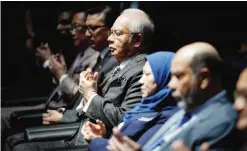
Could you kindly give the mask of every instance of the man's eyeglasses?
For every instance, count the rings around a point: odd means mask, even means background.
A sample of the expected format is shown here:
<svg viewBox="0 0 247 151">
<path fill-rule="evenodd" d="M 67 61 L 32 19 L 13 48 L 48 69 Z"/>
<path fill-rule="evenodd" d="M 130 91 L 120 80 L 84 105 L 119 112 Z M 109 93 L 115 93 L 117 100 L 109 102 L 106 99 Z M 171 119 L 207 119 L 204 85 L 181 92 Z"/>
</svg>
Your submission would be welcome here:
<svg viewBox="0 0 247 151">
<path fill-rule="evenodd" d="M 87 26 L 85 25 L 81 25 L 75 24 L 73 25 L 72 23 L 71 27 L 70 32 L 73 32 L 75 30 L 77 32 L 86 32 L 87 28 Z"/>
<path fill-rule="evenodd" d="M 138 34 L 136 33 L 131 33 L 133 32 L 127 33 L 125 33 L 119 30 L 110 30 L 108 34 L 108 36 L 113 35 L 111 36 L 118 37 L 119 37 L 125 34 L 133 35 L 134 34 Z"/>
<path fill-rule="evenodd" d="M 88 25 L 87 28 L 89 31 L 94 31 L 99 28 L 101 27 L 105 27 L 105 25 L 94 26 Z"/>
</svg>

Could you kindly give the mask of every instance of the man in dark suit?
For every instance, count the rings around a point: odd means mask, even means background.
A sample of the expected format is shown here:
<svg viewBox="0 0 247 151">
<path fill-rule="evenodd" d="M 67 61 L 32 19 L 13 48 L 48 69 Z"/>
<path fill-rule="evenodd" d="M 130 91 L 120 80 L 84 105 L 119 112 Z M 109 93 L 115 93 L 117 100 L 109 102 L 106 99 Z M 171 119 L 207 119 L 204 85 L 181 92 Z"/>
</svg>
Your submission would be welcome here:
<svg viewBox="0 0 247 151">
<path fill-rule="evenodd" d="M 47 57 L 50 58 L 45 61 L 44 65 L 48 67 L 58 80 L 58 84 L 57 88 L 52 93 L 61 96 L 56 98 L 54 97 L 48 107 L 54 109 L 61 107 L 65 107 L 72 106 L 75 102 L 76 98 L 76 94 L 78 90 L 79 78 L 79 73 L 89 67 L 94 68 L 97 64 L 97 58 L 99 55 L 99 53 L 88 46 L 88 39 L 85 33 L 87 28 L 85 24 L 86 18 L 85 12 L 78 12 L 73 16 L 72 24 L 71 33 L 73 37 L 75 47 L 80 51 L 70 69 L 68 71 L 63 55 L 54 56 L 54 55 Z M 44 102 L 43 104 L 32 106 L 10 107 L 2 108 L 2 112 L 1 116 L 2 126 L 1 131 L 5 133 L 4 138 L 10 134 L 16 133 L 21 131 L 29 124 L 24 124 L 24 126 L 20 125 L 13 125 L 11 122 L 11 114 L 16 111 L 20 112 L 23 111 L 28 111 L 32 112 L 34 110 L 43 110 L 46 104 Z M 41 46 L 36 49 L 38 55 L 45 60 L 47 55 L 52 54 L 46 52 L 51 52 L 47 42 L 46 44 L 41 44 Z"/>
<path fill-rule="evenodd" d="M 247 135 L 247 69 L 246 69 L 242 71 L 239 78 L 237 82 L 236 88 L 237 92 L 236 98 L 234 104 L 234 109 L 238 111 L 239 117 L 236 126 L 239 131 L 242 134 L 237 136 L 235 141 L 239 141 L 239 145 L 241 146 L 235 146 L 237 147 L 233 150 L 246 151 L 247 149 L 247 139 L 246 141 Z M 173 151 L 190 151 L 190 149 L 182 142 L 184 141 L 177 141 L 171 146 L 173 147 Z M 209 144 L 205 142 L 206 143 L 203 143 L 200 151 L 209 151 Z M 240 140 L 238 139 L 242 139 L 244 140 Z"/>
<path fill-rule="evenodd" d="M 141 53 L 146 49 L 147 42 L 152 34 L 154 29 L 153 23 L 147 14 L 140 10 L 136 9 L 129 9 L 131 10 L 124 11 L 117 19 L 111 29 L 110 35 L 108 39 L 109 43 L 109 47 L 112 55 L 118 62 L 118 66 L 110 72 L 105 74 L 102 83 L 98 83 L 98 89 L 94 86 L 96 86 L 97 73 L 94 73 L 89 69 L 81 73 L 80 78 L 80 87 L 79 89 L 83 96 L 81 110 L 77 113 L 84 117 L 83 118 L 80 127 L 71 141 L 42 142 L 42 143 L 37 142 L 17 145 L 13 150 L 32 150 L 59 147 L 80 145 L 84 143 L 83 137 L 80 132 L 81 128 L 85 121 L 85 119 L 89 118 L 93 120 L 98 119 L 102 120 L 108 128 L 115 126 L 119 123 L 122 118 L 123 113 L 134 107 L 141 100 L 140 83 L 138 82 L 142 74 L 142 69 L 145 62 L 145 55 Z M 88 17 L 95 18 L 100 16 L 100 14 L 94 14 Z M 89 32 L 95 28 L 90 27 L 87 32 Z M 86 25 L 89 25 L 90 20 L 87 19 Z M 98 28 L 103 25 L 98 24 Z"/>
<path fill-rule="evenodd" d="M 97 59 L 97 63 L 94 67 L 90 67 L 94 73 L 96 71 L 100 72 L 98 80 L 98 82 L 102 81 L 102 77 L 104 77 L 100 75 L 103 75 L 113 68 L 116 64 L 116 60 L 115 59 L 111 57 L 111 53 L 110 53 L 107 40 L 108 36 L 108 33 L 111 27 L 112 26 L 117 14 L 112 14 L 115 13 L 110 7 L 106 6 L 102 6 L 92 9 L 91 9 L 87 12 L 88 16 L 87 17 L 87 21 L 89 20 L 91 21 L 87 24 L 90 31 L 91 32 L 86 32 L 86 35 L 90 42 L 89 43 L 92 48 L 99 52 L 98 58 L 94 60 L 96 61 Z M 65 110 L 67 111 L 63 113 L 59 113 L 58 111 L 54 110 L 49 110 L 47 114 L 46 113 L 44 114 L 43 123 L 44 124 L 49 125 L 47 124 L 62 123 L 68 123 L 75 122 L 80 120 L 77 116 L 77 110 L 75 109 L 80 107 L 81 97 L 79 97 L 74 106 L 72 110 Z M 73 84 L 70 79 L 64 81 L 69 85 L 75 85 L 76 87 L 76 93 L 78 90 L 78 85 Z M 98 15 L 96 18 L 92 18 L 95 14 Z M 110 62 L 106 67 L 106 65 L 108 61 Z M 92 31 L 91 28 L 95 28 Z M 68 89 L 68 91 L 70 90 L 72 89 Z"/>
<path fill-rule="evenodd" d="M 207 141 L 211 149 L 230 149 L 234 142 L 231 138 L 237 119 L 237 115 L 232 106 L 226 92 L 222 87 L 223 64 L 221 59 L 215 48 L 207 43 L 201 42 L 197 42 L 185 46 L 178 50 L 172 62 L 171 68 L 172 76 L 169 86 L 173 91 L 172 95 L 178 102 L 178 104 L 182 109 L 173 115 L 151 138 L 142 148 L 137 144 L 129 139 L 120 135 L 118 131 L 114 130 L 115 136 L 109 143 L 108 149 L 113 150 L 117 149 L 124 150 L 171 150 L 171 144 L 176 140 L 181 139 L 193 150 L 199 150 L 202 141 Z"/>
</svg>

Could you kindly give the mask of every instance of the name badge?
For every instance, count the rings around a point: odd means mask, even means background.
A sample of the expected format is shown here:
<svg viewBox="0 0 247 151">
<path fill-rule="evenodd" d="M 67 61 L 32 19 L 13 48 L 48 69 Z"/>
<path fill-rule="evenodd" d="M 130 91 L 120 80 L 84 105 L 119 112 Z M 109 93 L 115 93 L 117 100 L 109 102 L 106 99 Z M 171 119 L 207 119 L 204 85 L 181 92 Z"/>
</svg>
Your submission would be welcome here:
<svg viewBox="0 0 247 151">
<path fill-rule="evenodd" d="M 155 117 L 149 117 L 151 118 L 145 117 L 141 117 L 137 119 L 140 121 L 148 122 L 150 121 Z"/>
</svg>

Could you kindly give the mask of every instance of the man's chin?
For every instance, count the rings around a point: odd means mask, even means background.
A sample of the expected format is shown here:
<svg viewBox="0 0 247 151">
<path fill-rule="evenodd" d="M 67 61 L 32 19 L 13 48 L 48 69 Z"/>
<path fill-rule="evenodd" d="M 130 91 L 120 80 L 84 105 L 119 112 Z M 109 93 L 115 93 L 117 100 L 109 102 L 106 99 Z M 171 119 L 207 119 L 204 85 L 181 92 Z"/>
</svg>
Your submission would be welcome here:
<svg viewBox="0 0 247 151">
<path fill-rule="evenodd" d="M 97 47 L 93 44 L 92 44 L 89 46 L 93 49 L 97 50 Z"/>
<path fill-rule="evenodd" d="M 76 41 L 74 41 L 74 45 L 76 48 L 79 47 L 80 42 Z"/>
</svg>

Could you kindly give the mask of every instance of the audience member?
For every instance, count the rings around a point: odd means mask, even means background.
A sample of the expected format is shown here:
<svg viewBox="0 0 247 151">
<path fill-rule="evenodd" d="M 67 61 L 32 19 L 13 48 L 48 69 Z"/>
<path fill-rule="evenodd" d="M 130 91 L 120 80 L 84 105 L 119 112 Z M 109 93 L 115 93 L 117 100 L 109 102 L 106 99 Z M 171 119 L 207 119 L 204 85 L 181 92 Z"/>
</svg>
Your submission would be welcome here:
<svg viewBox="0 0 247 151">
<path fill-rule="evenodd" d="M 57 50 L 62 52 L 65 58 L 66 63 L 67 67 L 71 67 L 71 66 L 75 59 L 77 55 L 80 51 L 80 49 L 76 49 L 75 45 L 73 44 L 73 40 L 71 36 L 70 29 L 71 31 L 71 24 L 74 14 L 72 11 L 67 10 L 58 14 L 58 23 L 56 28 L 57 34 L 56 33 L 57 37 L 56 48 Z"/>
<path fill-rule="evenodd" d="M 78 113 L 85 118 L 90 118 L 94 120 L 98 119 L 103 121 L 106 127 L 116 126 L 121 120 L 124 113 L 134 107 L 141 99 L 141 92 L 139 80 L 142 74 L 142 68 L 145 62 L 145 57 L 142 53 L 146 47 L 144 41 L 147 41 L 153 33 L 154 25 L 147 15 L 147 14 L 140 10 L 136 9 L 131 9 L 123 12 L 117 19 L 111 29 L 111 34 L 108 39 L 109 43 L 109 47 L 112 55 L 116 59 L 119 64 L 113 71 L 105 76 L 103 82 L 98 85 L 101 91 L 101 92 L 97 94 L 96 83 L 97 74 L 92 75 L 92 71 L 89 69 L 81 73 L 80 78 L 80 91 L 83 95 L 83 101 L 85 105 L 82 112 Z M 36 142 L 25 143 L 17 145 L 13 150 L 37 150 L 49 148 L 81 145 L 85 143 L 80 132 L 85 120 L 82 120 L 81 125 L 77 132 L 71 141 Z M 91 27 L 91 30 L 99 30 L 104 27 L 102 23 L 97 29 Z M 90 17 L 98 17 L 102 14 L 95 14 Z"/>
<path fill-rule="evenodd" d="M 142 145 L 146 143 L 146 142 L 162 125 L 175 111 L 177 111 L 175 100 L 171 96 L 171 89 L 168 88 L 168 83 L 170 79 L 170 69 L 171 61 L 175 53 L 167 52 L 156 52 L 156 53 L 146 56 L 146 62 L 143 68 L 143 74 L 140 80 L 141 85 L 142 101 L 131 110 L 125 113 L 123 117 L 122 123 L 117 126 L 121 133 L 128 136 Z M 105 130 L 105 126 L 102 121 L 97 121 L 98 124 L 94 124 L 90 122 L 84 125 L 81 132 L 84 136 L 85 139 L 89 141 L 94 140 L 90 143 L 89 150 L 106 150 L 107 143 L 107 139 L 97 138 L 98 137 L 105 137 L 107 132 Z"/>
<path fill-rule="evenodd" d="M 229 99 L 228 98 L 225 90 L 223 90 L 221 81 L 223 72 L 221 69 L 222 61 L 214 47 L 207 43 L 201 42 L 197 42 L 185 46 L 178 50 L 172 62 L 171 69 L 172 77 L 169 86 L 172 90 L 172 95 L 178 102 L 178 104 L 182 109 L 173 115 L 153 136 L 144 146 L 143 149 L 136 143 L 127 137 L 123 137 L 116 128 L 113 132 L 115 137 L 109 141 L 108 150 L 158 150 L 171 150 L 171 144 L 177 140 L 183 140 L 186 145 L 194 150 L 199 150 L 202 142 L 207 141 L 211 149 L 230 149 L 233 145 L 234 141 L 231 140 L 232 130 L 234 130 L 237 118 L 237 114 L 233 109 Z M 213 114 L 215 110 L 218 114 Z"/>
<path fill-rule="evenodd" d="M 97 64 L 92 68 L 93 72 L 97 71 L 101 73 L 98 75 L 103 75 L 113 68 L 116 64 L 116 63 L 115 59 L 111 57 L 111 53 L 110 53 L 107 40 L 108 36 L 104 36 L 109 32 L 110 28 L 113 24 L 113 18 L 115 18 L 115 13 L 110 7 L 106 6 L 101 6 L 103 7 L 98 7 L 94 9 L 89 10 L 87 20 L 91 20 L 91 16 L 99 14 L 97 18 L 91 22 L 89 26 L 93 26 L 94 27 L 98 25 L 99 24 L 104 24 L 105 26 L 100 29 L 89 32 L 87 32 L 86 37 L 87 35 L 88 39 L 98 39 L 96 43 L 94 40 L 91 40 L 90 44 L 90 48 L 91 47 L 95 49 L 100 53 L 97 59 Z M 65 114 L 60 113 L 56 110 L 48 111 L 49 113 L 48 114 L 44 114 L 43 122 L 44 124 L 61 123 L 68 123 L 75 122 L 81 120 L 76 116 L 77 114 L 77 110 L 79 110 L 83 105 L 81 102 L 81 98 L 79 98 L 74 106 L 72 110 L 66 110 Z M 98 83 L 101 83 L 102 78 L 98 78 Z M 106 62 L 110 62 L 105 68 L 103 67 L 108 63 Z M 68 81 L 67 83 L 71 83 L 73 82 Z M 103 77 L 105 76 L 100 76 Z"/>
<path fill-rule="evenodd" d="M 59 107 L 65 107 L 72 106 L 76 102 L 74 100 L 76 92 L 76 86 L 78 91 L 79 73 L 88 67 L 94 67 L 95 65 L 98 54 L 94 49 L 88 48 L 87 39 L 85 35 L 86 30 L 84 29 L 78 31 L 78 30 L 72 32 L 73 35 L 78 37 L 77 39 L 78 43 L 76 46 L 80 47 L 81 51 L 78 55 L 71 68 L 67 71 L 66 63 L 65 63 L 63 55 L 55 56 L 54 55 L 50 56 L 51 52 L 48 43 L 40 43 L 39 47 L 37 47 L 37 53 L 42 54 L 42 57 L 47 56 L 45 57 L 50 58 L 48 62 L 50 69 L 59 80 L 59 84 L 52 94 L 57 92 L 60 97 L 54 98 L 49 105 L 49 108 L 53 109 L 57 109 Z M 2 126 L 1 130 L 2 132 L 7 130 L 16 133 L 21 131 L 29 125 L 29 122 L 23 126 L 25 127 L 20 127 L 11 123 L 11 115 L 13 112 L 30 111 L 30 115 L 33 110 L 40 110 L 45 108 L 45 103 L 33 106 L 10 107 L 2 108 L 2 112 L 1 116 Z M 82 26 L 85 26 L 85 21 L 86 17 L 84 12 L 78 12 L 73 18 L 72 23 L 76 23 Z M 85 43 L 86 47 L 81 45 Z M 9 135 L 6 134 L 4 138 L 5 138 Z"/>
<path fill-rule="evenodd" d="M 237 90 L 237 94 L 234 105 L 233 107 L 238 111 L 239 115 L 239 117 L 236 126 L 242 135 L 236 137 L 238 137 L 235 141 L 240 140 L 240 147 L 236 147 L 234 150 L 240 149 L 238 150 L 241 151 L 246 151 L 247 149 L 247 142 L 246 138 L 247 134 L 247 94 L 247 69 L 246 69 L 242 71 L 238 80 L 236 88 Z M 172 146 L 173 147 L 173 151 L 190 151 L 190 149 L 183 143 L 184 142 L 180 140 L 175 142 L 174 142 Z M 203 143 L 201 147 L 200 151 L 207 151 L 209 150 L 209 146 L 208 143 Z"/>
</svg>

